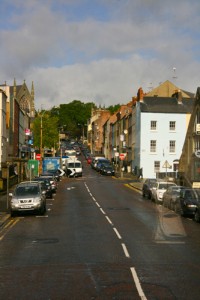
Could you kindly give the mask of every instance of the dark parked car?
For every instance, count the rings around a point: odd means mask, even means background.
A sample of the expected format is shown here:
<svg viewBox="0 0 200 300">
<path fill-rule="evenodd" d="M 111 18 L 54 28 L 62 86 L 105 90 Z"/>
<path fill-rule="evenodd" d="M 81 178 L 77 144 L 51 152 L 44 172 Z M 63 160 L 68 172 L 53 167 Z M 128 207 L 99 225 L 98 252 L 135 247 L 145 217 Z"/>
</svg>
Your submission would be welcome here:
<svg viewBox="0 0 200 300">
<path fill-rule="evenodd" d="M 51 174 L 47 175 L 46 173 L 44 173 L 39 176 L 43 178 L 43 179 L 46 178 L 44 179 L 49 179 L 52 189 L 53 193 L 56 193 L 57 189 L 57 182 L 54 176 L 55 175 L 49 175 Z"/>
<path fill-rule="evenodd" d="M 115 175 L 115 171 L 113 165 L 111 164 L 102 164 L 104 165 L 100 168 L 100 172 L 102 175 L 106 175 L 113 176 Z"/>
<path fill-rule="evenodd" d="M 196 222 L 200 222 L 200 199 L 199 201 L 200 197 L 197 202 L 195 211 L 194 215 L 194 219 Z M 197 191 L 198 195 L 200 195 L 200 191 L 198 188 Z"/>
<path fill-rule="evenodd" d="M 48 175 L 53 176 L 54 176 L 54 177 L 57 182 L 60 181 L 61 177 L 62 177 L 61 172 L 58 168 L 57 170 L 49 170 L 42 174 L 43 175 L 50 176 Z"/>
<path fill-rule="evenodd" d="M 187 187 L 181 186 L 170 186 L 163 195 L 163 206 L 164 206 L 172 210 L 174 210 L 174 206 L 176 201 L 176 198 L 180 196 L 180 194 L 183 189 L 187 189 Z"/>
<path fill-rule="evenodd" d="M 99 161 L 106 160 L 106 158 L 104 157 L 96 157 L 98 156 L 92 158 L 92 160 L 91 164 L 90 164 L 92 169 L 95 169 L 96 171 L 96 166 L 98 162 Z"/>
<path fill-rule="evenodd" d="M 181 216 L 184 216 L 189 215 L 193 217 L 195 214 L 197 207 L 198 203 L 200 200 L 200 194 L 194 189 L 186 188 L 188 189 L 185 189 L 181 190 L 180 195 L 177 197 L 176 198 L 174 205 L 174 211 L 181 214 Z"/>
<path fill-rule="evenodd" d="M 99 172 L 100 172 L 102 168 L 106 165 L 110 165 L 112 163 L 108 160 L 106 159 L 100 160 L 102 159 L 98 160 L 97 164 L 96 165 L 96 171 Z"/>
<path fill-rule="evenodd" d="M 33 212 L 39 212 L 39 214 L 44 214 L 46 210 L 46 200 L 45 191 L 42 191 L 42 188 L 40 183 L 36 182 L 22 182 L 17 185 L 13 193 L 8 193 L 11 198 L 9 203 L 11 216 L 12 216 L 18 212 L 32 211 Z"/>
<path fill-rule="evenodd" d="M 152 195 L 152 187 L 156 185 L 155 184 L 157 181 L 157 179 L 153 178 L 149 178 L 145 180 L 143 184 L 142 190 L 142 194 L 144 198 L 145 196 L 149 199 L 151 199 Z"/>
<path fill-rule="evenodd" d="M 32 180 L 39 182 L 43 183 L 42 184 L 43 191 L 44 189 L 46 193 L 46 197 L 48 198 L 51 198 L 52 200 L 53 196 L 53 190 L 50 182 L 50 178 L 40 177 L 36 177 Z"/>
</svg>

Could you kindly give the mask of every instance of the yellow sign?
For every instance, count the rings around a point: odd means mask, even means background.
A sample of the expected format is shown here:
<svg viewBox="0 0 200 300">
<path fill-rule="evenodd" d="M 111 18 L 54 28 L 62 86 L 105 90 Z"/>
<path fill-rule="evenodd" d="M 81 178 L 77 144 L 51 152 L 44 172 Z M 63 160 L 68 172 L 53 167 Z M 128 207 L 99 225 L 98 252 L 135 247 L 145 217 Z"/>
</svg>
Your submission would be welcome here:
<svg viewBox="0 0 200 300">
<path fill-rule="evenodd" d="M 166 168 L 171 168 L 171 166 L 167 160 L 166 160 L 162 167 L 168 169 Z"/>
<path fill-rule="evenodd" d="M 200 182 L 193 182 L 192 188 L 198 188 L 199 190 L 200 186 Z"/>
</svg>

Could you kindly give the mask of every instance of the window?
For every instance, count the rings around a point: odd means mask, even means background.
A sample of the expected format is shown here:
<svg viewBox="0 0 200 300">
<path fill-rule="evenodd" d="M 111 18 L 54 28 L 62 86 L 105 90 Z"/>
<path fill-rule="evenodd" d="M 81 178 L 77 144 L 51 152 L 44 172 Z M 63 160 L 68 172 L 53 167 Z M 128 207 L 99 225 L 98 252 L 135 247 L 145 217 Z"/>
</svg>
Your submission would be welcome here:
<svg viewBox="0 0 200 300">
<path fill-rule="evenodd" d="M 151 123 L 150 127 L 151 125 L 150 129 L 152 130 L 156 130 L 157 128 L 157 121 L 151 121 Z"/>
<path fill-rule="evenodd" d="M 176 144 L 174 140 L 171 140 L 169 143 L 169 152 L 171 153 L 175 153 L 176 148 L 175 150 L 175 144 Z"/>
<path fill-rule="evenodd" d="M 169 130 L 171 131 L 175 131 L 176 127 L 176 122 L 174 121 L 170 121 L 169 124 Z"/>
<path fill-rule="evenodd" d="M 193 144 L 194 148 L 194 151 L 199 150 L 200 150 L 200 135 L 196 135 L 194 138 L 194 146 Z"/>
<path fill-rule="evenodd" d="M 156 140 L 151 140 L 150 143 L 150 152 L 151 152 L 155 153 L 156 151 Z"/>
<path fill-rule="evenodd" d="M 154 161 L 154 171 L 155 173 L 160 172 L 160 161 Z"/>
</svg>

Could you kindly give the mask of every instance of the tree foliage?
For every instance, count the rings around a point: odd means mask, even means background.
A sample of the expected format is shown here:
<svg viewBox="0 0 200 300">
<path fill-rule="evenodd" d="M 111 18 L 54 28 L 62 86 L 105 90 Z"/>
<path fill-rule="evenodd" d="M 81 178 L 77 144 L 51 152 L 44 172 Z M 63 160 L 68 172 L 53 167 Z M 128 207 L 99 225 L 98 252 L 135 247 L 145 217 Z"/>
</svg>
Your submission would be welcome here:
<svg viewBox="0 0 200 300">
<path fill-rule="evenodd" d="M 86 126 L 88 120 L 91 116 L 91 110 L 94 105 L 93 103 L 83 103 L 79 100 L 75 100 L 67 104 L 61 104 L 59 108 L 52 108 L 51 113 L 53 116 L 57 115 L 59 122 L 58 127 L 63 128 L 65 128 L 66 133 L 72 137 L 74 137 L 81 136 L 83 128 L 83 126 Z"/>
<path fill-rule="evenodd" d="M 115 105 L 114 106 L 112 105 L 107 108 L 107 110 L 109 110 L 111 114 L 113 114 L 122 106 L 119 104 Z"/>
<path fill-rule="evenodd" d="M 63 132 L 70 138 L 80 138 L 86 130 L 86 128 L 88 121 L 91 117 L 92 108 L 96 109 L 97 108 L 93 102 L 84 103 L 78 100 L 74 100 L 67 104 L 62 104 L 58 107 L 54 106 L 51 110 L 47 111 L 48 110 L 37 111 L 35 119 L 33 124 L 34 146 L 40 148 L 41 146 L 41 122 L 42 124 L 42 146 L 49 148 L 58 148 L 59 140 L 59 132 Z M 112 105 L 105 109 L 109 110 L 112 115 L 120 108 L 120 104 Z"/>
<path fill-rule="evenodd" d="M 34 146 L 40 148 L 41 146 L 44 148 L 50 148 L 54 147 L 57 148 L 57 145 L 59 141 L 58 124 L 59 120 L 57 116 L 50 116 L 50 112 L 46 111 L 42 111 L 37 113 L 35 119 L 33 123 L 33 128 Z M 42 146 L 41 143 L 41 132 L 42 134 Z"/>
</svg>

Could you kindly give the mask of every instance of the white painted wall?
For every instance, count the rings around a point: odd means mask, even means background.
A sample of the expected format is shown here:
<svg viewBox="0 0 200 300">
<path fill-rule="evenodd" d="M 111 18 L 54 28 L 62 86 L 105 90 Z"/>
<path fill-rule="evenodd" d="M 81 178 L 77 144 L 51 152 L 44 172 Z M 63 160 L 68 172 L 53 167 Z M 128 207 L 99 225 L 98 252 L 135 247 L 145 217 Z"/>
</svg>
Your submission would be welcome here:
<svg viewBox="0 0 200 300">
<path fill-rule="evenodd" d="M 172 167 L 173 165 L 173 161 L 180 158 L 187 130 L 188 120 L 187 122 L 186 114 L 181 114 L 145 113 L 141 113 L 141 130 L 140 167 L 143 168 L 143 178 L 155 178 L 156 174 L 154 171 L 154 161 L 160 161 L 160 171 L 163 172 L 167 170 L 162 167 L 166 159 Z M 169 153 L 169 140 L 176 140 L 176 152 L 173 154 Z M 150 151 L 150 140 L 157 140 L 157 153 L 151 153 Z M 176 131 L 170 131 L 169 129 L 169 121 L 176 121 Z M 157 121 L 157 130 L 155 131 L 150 130 L 151 121 Z M 173 171 L 173 167 L 171 170 L 169 169 L 166 171 Z"/>
</svg>

